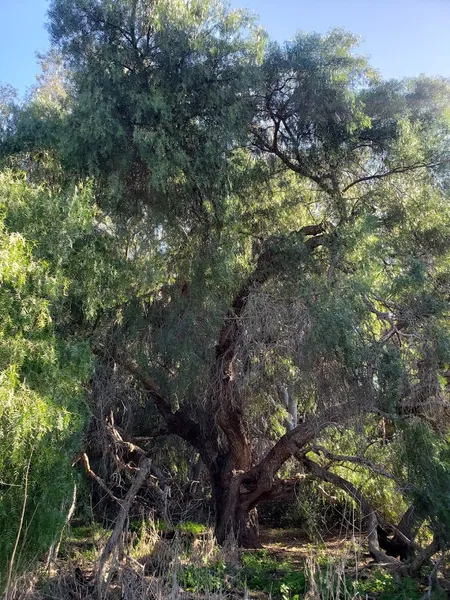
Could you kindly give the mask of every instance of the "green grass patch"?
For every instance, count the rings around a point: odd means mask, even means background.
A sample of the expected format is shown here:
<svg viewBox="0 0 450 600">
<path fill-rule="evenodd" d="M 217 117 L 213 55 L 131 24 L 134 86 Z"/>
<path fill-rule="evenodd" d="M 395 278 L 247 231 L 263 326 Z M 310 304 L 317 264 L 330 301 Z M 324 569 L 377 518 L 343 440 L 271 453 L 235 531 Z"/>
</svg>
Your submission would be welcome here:
<svg viewBox="0 0 450 600">
<path fill-rule="evenodd" d="M 368 593 L 372 595 L 376 595 L 377 600 L 420 600 L 424 592 L 420 590 L 418 583 L 409 577 L 405 577 L 400 580 L 396 580 L 393 576 L 380 570 L 376 570 L 372 574 L 370 578 L 364 581 L 358 581 L 355 587 L 357 591 L 363 596 Z M 435 594 L 431 596 L 434 600 L 439 600 L 439 596 Z"/>
<path fill-rule="evenodd" d="M 273 557 L 265 550 L 257 552 L 249 552 L 244 554 L 242 558 L 242 568 L 239 576 L 249 589 L 261 591 L 271 594 L 273 598 L 279 598 L 283 600 L 287 598 L 294 600 L 304 593 L 306 580 L 303 570 L 299 570 L 288 563 L 284 562 L 280 563 L 277 559 Z"/>
<path fill-rule="evenodd" d="M 185 521 L 187 522 L 178 523 L 175 527 L 176 530 L 183 532 L 192 534 L 193 536 L 197 536 L 207 532 L 208 528 L 203 524 L 193 522 L 189 521 Z"/>
<path fill-rule="evenodd" d="M 233 574 L 221 560 L 210 566 L 198 567 L 191 564 L 186 566 L 183 570 L 180 579 L 180 584 L 182 588 L 189 592 L 198 593 L 196 592 L 206 593 L 211 592 L 216 593 L 222 590 L 229 590 L 232 586 Z"/>
</svg>

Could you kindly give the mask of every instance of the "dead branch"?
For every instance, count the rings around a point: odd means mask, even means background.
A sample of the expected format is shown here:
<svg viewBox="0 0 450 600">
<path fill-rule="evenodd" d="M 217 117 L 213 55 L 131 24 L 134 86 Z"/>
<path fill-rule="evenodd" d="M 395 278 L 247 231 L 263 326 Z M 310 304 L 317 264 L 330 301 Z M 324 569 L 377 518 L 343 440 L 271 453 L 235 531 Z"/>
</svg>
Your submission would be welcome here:
<svg viewBox="0 0 450 600">
<path fill-rule="evenodd" d="M 80 459 L 83 464 L 88 475 L 96 481 L 96 482 L 108 495 L 111 498 L 120 505 L 122 505 L 122 501 L 113 494 L 113 493 L 99 476 L 91 469 L 88 456 L 85 452 L 82 452 L 77 455 L 72 463 L 73 467 Z"/>
<path fill-rule="evenodd" d="M 151 468 L 151 459 L 145 458 L 141 461 L 139 470 L 121 506 L 114 529 L 104 548 L 99 560 L 96 576 L 98 588 L 98 592 L 99 600 L 103 599 L 103 579 L 102 581 L 103 572 L 106 562 L 116 547 L 123 530 L 124 525 L 132 503 L 137 493 L 141 487 L 149 473 Z"/>
<path fill-rule="evenodd" d="M 158 411 L 163 418 L 170 433 L 177 435 L 197 448 L 201 445 L 199 439 L 200 433 L 200 428 L 198 423 L 194 421 L 184 408 L 179 409 L 173 412 L 170 403 L 161 393 L 158 387 L 155 383 L 139 366 L 133 359 L 121 353 L 117 353 L 116 358 L 117 362 L 122 365 L 125 369 L 139 381 L 148 395 L 153 400 Z"/>
</svg>

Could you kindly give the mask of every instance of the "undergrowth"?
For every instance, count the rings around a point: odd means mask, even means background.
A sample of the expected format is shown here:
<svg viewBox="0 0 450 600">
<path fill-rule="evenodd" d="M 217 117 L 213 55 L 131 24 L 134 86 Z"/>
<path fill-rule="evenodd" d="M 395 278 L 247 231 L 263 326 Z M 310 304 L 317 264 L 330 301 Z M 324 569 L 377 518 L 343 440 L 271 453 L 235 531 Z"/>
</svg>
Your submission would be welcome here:
<svg viewBox="0 0 450 600">
<path fill-rule="evenodd" d="M 294 564 L 265 549 L 257 551 L 239 551 L 233 544 L 221 549 L 216 546 L 211 532 L 204 525 L 188 522 L 172 527 L 151 521 L 134 522 L 123 536 L 116 552 L 108 562 L 105 575 L 100 585 L 95 576 L 97 564 L 110 532 L 96 525 L 89 527 L 74 527 L 67 532 L 60 558 L 57 562 L 16 581 L 11 600 L 53 600 L 69 598 L 80 600 L 95 598 L 99 600 L 200 600 L 234 600 L 238 598 L 281 600 L 421 600 L 424 591 L 417 582 L 407 578 L 398 579 L 382 569 L 367 569 L 362 576 L 354 577 L 355 553 L 331 558 L 313 551 L 303 563 Z M 445 595 L 435 592 L 429 596 L 429 600 L 444 600 Z"/>
</svg>

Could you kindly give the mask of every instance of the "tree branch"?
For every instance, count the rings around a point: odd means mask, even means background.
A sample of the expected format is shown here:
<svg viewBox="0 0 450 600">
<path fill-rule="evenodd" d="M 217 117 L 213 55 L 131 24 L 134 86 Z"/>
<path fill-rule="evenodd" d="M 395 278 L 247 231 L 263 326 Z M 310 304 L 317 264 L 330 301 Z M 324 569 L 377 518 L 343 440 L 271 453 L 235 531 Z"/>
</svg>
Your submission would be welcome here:
<svg viewBox="0 0 450 600">
<path fill-rule="evenodd" d="M 193 420 L 184 408 L 179 409 L 173 412 L 169 402 L 161 393 L 159 389 L 152 379 L 142 371 L 136 362 L 130 358 L 123 355 L 118 354 L 115 358 L 123 367 L 139 381 L 149 397 L 153 400 L 158 411 L 164 420 L 169 431 L 173 434 L 177 435 L 197 448 L 199 447 L 200 428 L 198 423 Z"/>
<path fill-rule="evenodd" d="M 333 422 L 339 416 L 342 421 L 343 405 L 339 405 L 328 408 L 318 416 L 312 416 L 301 423 L 281 437 L 278 441 L 260 462 L 247 472 L 240 475 L 242 483 L 256 482 L 256 486 L 255 490 L 245 496 L 245 504 L 250 507 L 254 506 L 259 502 L 261 497 L 269 492 L 274 484 L 275 476 L 283 464 L 305 446 L 315 439 L 319 433 Z"/>
<path fill-rule="evenodd" d="M 103 572 L 106 562 L 116 546 L 122 533 L 124 525 L 132 503 L 137 493 L 144 482 L 151 469 L 151 460 L 146 458 L 141 462 L 139 470 L 121 506 L 114 529 L 99 559 L 96 576 L 99 592 L 99 598 L 103 598 L 102 592 L 103 580 Z"/>
<path fill-rule="evenodd" d="M 80 452 L 72 463 L 72 466 L 76 464 L 80 459 L 84 466 L 87 473 L 91 478 L 95 480 L 98 485 L 106 492 L 108 496 L 120 505 L 122 504 L 122 501 L 113 494 L 113 493 L 98 475 L 91 469 L 89 459 L 85 452 Z"/>
<path fill-rule="evenodd" d="M 394 481 L 403 487 L 403 484 L 396 479 L 395 476 L 379 467 L 368 459 L 364 457 L 360 456 L 335 455 L 323 446 L 312 446 L 310 450 L 316 454 L 322 453 L 324 457 L 333 462 L 348 462 L 367 467 L 373 472 Z"/>
<path fill-rule="evenodd" d="M 362 177 L 354 181 L 348 185 L 342 190 L 342 195 L 354 186 L 360 183 L 377 179 L 381 179 L 392 175 L 405 173 L 410 171 L 419 169 L 424 168 L 433 168 L 441 165 L 450 162 L 449 160 L 446 160 L 435 163 L 416 163 L 412 165 L 402 166 L 395 167 L 386 172 Z"/>
<path fill-rule="evenodd" d="M 302 465 L 316 477 L 332 484 L 348 493 L 361 507 L 362 516 L 367 525 L 368 531 L 368 536 L 369 552 L 377 562 L 399 565 L 400 561 L 386 554 L 380 550 L 377 531 L 378 523 L 378 516 L 365 496 L 352 484 L 338 475 L 327 470 L 308 458 L 301 456 L 299 459 Z"/>
</svg>

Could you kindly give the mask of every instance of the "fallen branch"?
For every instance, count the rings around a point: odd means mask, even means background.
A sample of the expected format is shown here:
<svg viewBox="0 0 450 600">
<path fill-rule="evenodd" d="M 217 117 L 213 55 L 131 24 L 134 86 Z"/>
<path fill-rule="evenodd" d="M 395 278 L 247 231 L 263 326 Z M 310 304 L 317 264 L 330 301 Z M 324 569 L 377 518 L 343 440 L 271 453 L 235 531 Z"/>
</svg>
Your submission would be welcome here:
<svg viewBox="0 0 450 600">
<path fill-rule="evenodd" d="M 120 537 L 133 500 L 150 472 L 151 468 L 151 460 L 145 457 L 140 464 L 139 470 L 121 506 L 115 526 L 110 537 L 107 542 L 98 562 L 98 567 L 96 576 L 98 589 L 99 600 L 103 599 L 103 582 L 102 580 L 103 572 L 106 562 L 112 553 L 118 542 Z"/>
</svg>

